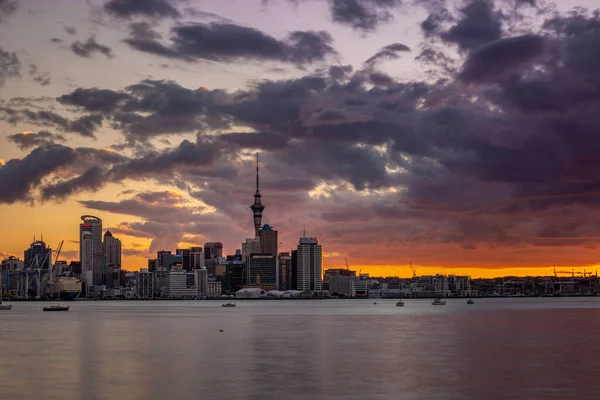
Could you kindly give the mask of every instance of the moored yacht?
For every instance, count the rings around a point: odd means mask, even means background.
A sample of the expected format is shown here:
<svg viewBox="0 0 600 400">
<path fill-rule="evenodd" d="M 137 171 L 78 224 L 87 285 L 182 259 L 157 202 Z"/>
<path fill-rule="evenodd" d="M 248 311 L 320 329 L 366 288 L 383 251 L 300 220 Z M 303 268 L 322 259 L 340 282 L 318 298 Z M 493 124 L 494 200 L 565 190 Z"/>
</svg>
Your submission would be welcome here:
<svg viewBox="0 0 600 400">
<path fill-rule="evenodd" d="M 432 305 L 445 305 L 446 303 L 446 301 L 444 300 L 439 299 L 441 298 L 436 298 L 432 303 Z"/>
</svg>

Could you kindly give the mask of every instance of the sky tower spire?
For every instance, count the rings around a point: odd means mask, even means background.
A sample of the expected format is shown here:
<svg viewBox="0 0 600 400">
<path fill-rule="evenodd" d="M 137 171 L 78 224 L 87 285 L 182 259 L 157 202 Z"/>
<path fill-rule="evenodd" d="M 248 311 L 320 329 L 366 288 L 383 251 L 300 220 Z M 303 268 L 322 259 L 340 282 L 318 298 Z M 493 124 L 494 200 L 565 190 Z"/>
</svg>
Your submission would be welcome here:
<svg viewBox="0 0 600 400">
<path fill-rule="evenodd" d="M 256 155 L 256 191 L 254 197 L 254 203 L 250 207 L 253 213 L 253 219 L 255 231 L 255 237 L 258 237 L 262 224 L 262 213 L 265 207 L 261 201 L 261 195 L 259 185 L 259 165 L 258 152 Z"/>
</svg>

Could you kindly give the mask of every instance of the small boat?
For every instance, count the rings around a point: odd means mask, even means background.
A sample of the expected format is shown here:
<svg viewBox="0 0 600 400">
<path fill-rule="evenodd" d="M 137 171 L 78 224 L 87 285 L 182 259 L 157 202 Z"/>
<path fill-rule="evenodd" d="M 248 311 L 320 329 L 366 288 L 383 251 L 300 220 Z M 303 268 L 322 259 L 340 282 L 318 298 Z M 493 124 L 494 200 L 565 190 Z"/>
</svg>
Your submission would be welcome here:
<svg viewBox="0 0 600 400">
<path fill-rule="evenodd" d="M 234 303 L 229 302 L 229 303 L 222 304 L 222 307 L 234 307 L 237 305 Z"/>
<path fill-rule="evenodd" d="M 474 304 L 474 300 L 470 299 L 467 301 L 467 304 Z"/>
<path fill-rule="evenodd" d="M 43 311 L 68 311 L 70 307 L 70 306 L 52 305 L 51 306 L 45 307 L 43 307 Z"/>
<path fill-rule="evenodd" d="M 400 307 L 404 306 L 404 302 L 402 301 L 398 301 L 396 304 L 396 306 Z"/>
<path fill-rule="evenodd" d="M 432 303 L 432 305 L 445 305 L 446 303 L 446 301 L 444 300 L 439 299 L 441 298 L 436 298 Z"/>
</svg>

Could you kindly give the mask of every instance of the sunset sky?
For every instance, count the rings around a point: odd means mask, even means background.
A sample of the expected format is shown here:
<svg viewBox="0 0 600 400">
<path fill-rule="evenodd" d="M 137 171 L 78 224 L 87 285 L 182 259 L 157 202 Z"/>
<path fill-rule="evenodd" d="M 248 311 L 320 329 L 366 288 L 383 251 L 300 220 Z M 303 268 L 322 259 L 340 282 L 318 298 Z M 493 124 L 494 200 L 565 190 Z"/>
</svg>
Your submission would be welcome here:
<svg viewBox="0 0 600 400">
<path fill-rule="evenodd" d="M 344 265 L 376 275 L 410 276 L 409 262 L 421 273 L 462 273 L 476 276 L 551 274 L 553 264 L 560 270 L 596 270 L 600 257 L 600 17 L 595 0 L 559 1 L 511 0 L 0 0 L 0 259 L 12 254 L 21 257 L 36 234 L 54 248 L 64 239 L 62 259 L 78 260 L 78 227 L 81 215 L 96 215 L 123 243 L 124 269 L 137 270 L 157 251 L 221 241 L 229 255 L 253 234 L 254 154 L 260 153 L 262 201 L 266 207 L 263 220 L 279 231 L 284 251 L 294 249 L 303 230 L 322 241 L 326 253 L 325 268 Z"/>
</svg>

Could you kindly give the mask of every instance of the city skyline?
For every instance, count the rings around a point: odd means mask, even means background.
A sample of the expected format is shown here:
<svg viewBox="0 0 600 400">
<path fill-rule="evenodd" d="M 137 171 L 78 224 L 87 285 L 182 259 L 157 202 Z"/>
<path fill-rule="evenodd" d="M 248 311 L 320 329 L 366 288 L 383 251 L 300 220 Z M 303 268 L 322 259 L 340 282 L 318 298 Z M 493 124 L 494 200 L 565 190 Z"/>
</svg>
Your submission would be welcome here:
<svg viewBox="0 0 600 400">
<path fill-rule="evenodd" d="M 280 251 L 293 251 L 304 228 L 324 245 L 324 269 L 346 266 L 377 276 L 411 276 L 410 263 L 422 274 L 464 274 L 476 277 L 512 275 L 552 275 L 553 264 L 560 270 L 595 271 L 600 258 L 596 178 L 600 103 L 600 57 L 594 52 L 600 18 L 591 12 L 567 13 L 575 4 L 511 0 L 417 1 L 413 2 L 361 0 L 346 9 L 334 0 L 171 1 L 91 0 L 29 3 L 17 0 L 0 0 L 0 216 L 0 259 L 12 255 L 21 258 L 33 235 L 43 234 L 52 249 L 65 240 L 61 259 L 78 260 L 80 234 L 76 228 L 80 215 L 97 215 L 122 244 L 122 268 L 137 271 L 158 251 L 192 247 L 214 241 L 223 242 L 226 254 L 233 254 L 246 239 L 257 235 L 257 225 L 271 225 L 283 243 Z M 575 5 L 591 9 L 595 2 L 580 0 Z"/>
</svg>

